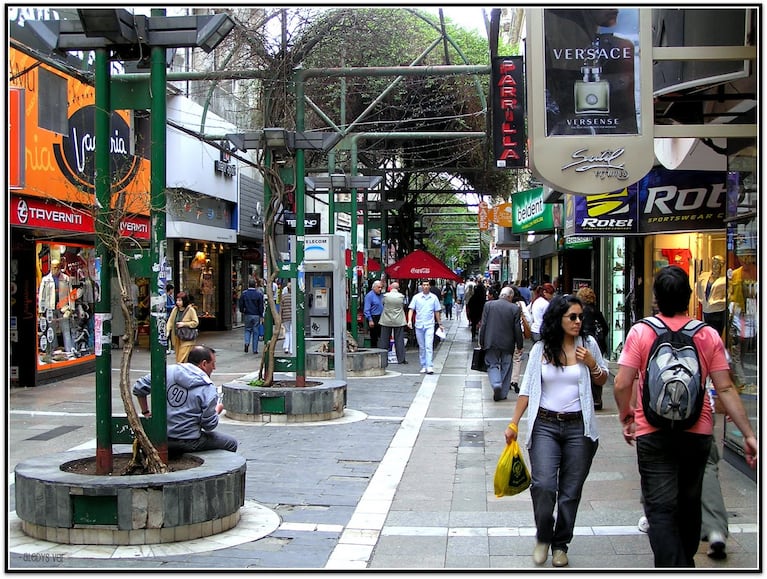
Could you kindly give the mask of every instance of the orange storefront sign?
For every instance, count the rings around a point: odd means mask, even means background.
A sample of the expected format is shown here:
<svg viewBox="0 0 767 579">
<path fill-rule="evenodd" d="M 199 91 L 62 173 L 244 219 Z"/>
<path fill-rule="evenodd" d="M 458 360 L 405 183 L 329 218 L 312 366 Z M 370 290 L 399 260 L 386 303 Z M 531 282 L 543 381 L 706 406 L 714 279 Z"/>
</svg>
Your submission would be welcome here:
<svg viewBox="0 0 767 579">
<path fill-rule="evenodd" d="M 11 137 L 18 130 L 18 147 L 9 147 L 11 169 L 10 184 L 15 193 L 89 206 L 94 202 L 95 149 L 103 144 L 95 142 L 94 127 L 95 91 L 93 87 L 44 65 L 37 66 L 37 60 L 10 47 L 9 52 L 10 69 L 9 106 Z M 130 115 L 128 111 L 114 111 L 111 116 L 109 145 L 111 154 L 111 171 L 113 196 L 124 196 L 127 211 L 137 214 L 149 215 L 150 165 L 149 160 L 131 154 L 131 138 Z M 55 85 L 65 81 L 67 97 L 66 133 L 58 132 L 40 126 L 40 92 L 49 88 L 41 85 L 41 74 Z"/>
<path fill-rule="evenodd" d="M 501 227 L 512 227 L 513 224 L 512 203 L 504 203 L 493 207 L 489 210 L 488 219 L 493 223 Z"/>
</svg>

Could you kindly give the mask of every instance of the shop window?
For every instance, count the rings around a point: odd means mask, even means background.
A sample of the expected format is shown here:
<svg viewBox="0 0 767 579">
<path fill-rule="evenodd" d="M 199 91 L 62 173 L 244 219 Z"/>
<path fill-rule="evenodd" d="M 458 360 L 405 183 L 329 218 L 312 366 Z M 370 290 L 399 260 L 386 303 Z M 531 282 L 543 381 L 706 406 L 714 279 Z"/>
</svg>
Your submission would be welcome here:
<svg viewBox="0 0 767 579">
<path fill-rule="evenodd" d="M 190 297 L 197 311 L 198 317 L 203 318 L 207 317 L 216 318 L 219 312 L 218 281 L 220 261 L 216 244 L 196 244 L 179 252 L 180 276 L 181 287 L 177 291 L 185 291 Z"/>
<path fill-rule="evenodd" d="M 94 307 L 99 298 L 100 292 L 95 262 L 95 250 L 93 246 L 59 242 L 37 242 L 36 247 L 36 261 L 37 305 L 38 321 L 37 325 L 38 369 L 44 370 L 93 358 L 95 354 L 94 341 Z"/>
</svg>

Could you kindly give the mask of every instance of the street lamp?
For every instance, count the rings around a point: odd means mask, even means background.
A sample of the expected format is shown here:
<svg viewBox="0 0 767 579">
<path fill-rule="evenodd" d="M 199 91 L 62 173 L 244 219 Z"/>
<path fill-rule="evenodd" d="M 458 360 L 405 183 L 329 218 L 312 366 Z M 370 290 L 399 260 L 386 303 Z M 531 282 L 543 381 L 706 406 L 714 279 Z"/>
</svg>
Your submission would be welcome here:
<svg viewBox="0 0 767 579">
<path fill-rule="evenodd" d="M 226 14 L 194 16 L 166 17 L 163 9 L 153 9 L 151 17 L 132 14 L 124 9 L 78 9 L 78 20 L 29 21 L 25 24 L 51 49 L 63 52 L 94 50 L 96 54 L 95 65 L 95 179 L 95 205 L 98 209 L 96 253 L 102 264 L 100 279 L 100 297 L 93 313 L 103 321 L 102 335 L 95 338 L 102 344 L 96 360 L 97 473 L 104 475 L 112 471 L 112 445 L 114 420 L 111 405 L 111 343 L 101 338 L 111 335 L 111 306 L 110 301 L 111 273 L 106 265 L 110 262 L 110 252 L 97 233 L 108 222 L 111 205 L 110 136 L 110 119 L 112 107 L 109 60 L 115 56 L 120 60 L 139 60 L 139 66 L 147 64 L 146 57 L 150 56 L 150 85 L 142 96 L 150 94 L 151 129 L 150 218 L 153 224 L 150 243 L 150 259 L 153 264 L 162 264 L 165 259 L 165 240 L 166 102 L 166 52 L 168 48 L 199 47 L 208 52 L 212 51 L 234 27 L 234 21 Z M 151 339 L 151 399 L 153 419 L 147 421 L 147 432 L 163 461 L 167 463 L 166 355 L 164 346 L 160 343 L 158 322 L 150 325 Z M 151 315 L 159 320 L 165 317 L 164 299 L 163 268 L 154 267 L 152 273 Z"/>
</svg>

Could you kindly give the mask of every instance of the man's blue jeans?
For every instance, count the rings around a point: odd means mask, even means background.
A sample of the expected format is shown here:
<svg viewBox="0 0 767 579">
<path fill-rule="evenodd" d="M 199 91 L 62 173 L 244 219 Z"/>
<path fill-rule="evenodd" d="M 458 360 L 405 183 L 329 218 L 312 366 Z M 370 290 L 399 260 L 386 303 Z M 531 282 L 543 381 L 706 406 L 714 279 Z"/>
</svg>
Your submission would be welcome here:
<svg viewBox="0 0 767 579">
<path fill-rule="evenodd" d="M 244 314 L 244 341 L 245 345 L 252 345 L 252 352 L 257 354 L 258 347 L 260 316 L 256 315 Z"/>
<path fill-rule="evenodd" d="M 419 346 L 419 359 L 422 368 L 428 368 L 433 366 L 433 346 L 435 327 L 433 323 L 426 327 L 415 327 L 416 338 Z"/>
<path fill-rule="evenodd" d="M 657 431 L 637 438 L 637 455 L 645 513 L 649 523 L 648 535 L 654 555 L 655 567 L 694 567 L 694 556 L 699 546 L 701 526 L 701 492 L 704 473 L 713 436 L 681 432 Z"/>
<path fill-rule="evenodd" d="M 529 449 L 531 478 L 531 495 L 538 542 L 551 544 L 552 548 L 567 552 L 569 543 L 572 539 L 578 507 L 581 499 L 583 487 L 598 447 L 598 441 L 593 441 L 584 435 L 584 427 L 582 419 L 565 422 L 556 422 L 536 417 L 532 433 L 532 443 Z M 557 510 L 556 521 L 554 517 L 555 506 Z"/>
<path fill-rule="evenodd" d="M 493 389 L 497 388 L 501 388 L 501 398 L 506 398 L 509 392 L 511 380 L 511 375 L 513 364 L 513 358 L 512 353 L 496 349 L 487 349 L 485 356 L 485 360 L 488 368 L 487 373 L 490 384 Z"/>
</svg>

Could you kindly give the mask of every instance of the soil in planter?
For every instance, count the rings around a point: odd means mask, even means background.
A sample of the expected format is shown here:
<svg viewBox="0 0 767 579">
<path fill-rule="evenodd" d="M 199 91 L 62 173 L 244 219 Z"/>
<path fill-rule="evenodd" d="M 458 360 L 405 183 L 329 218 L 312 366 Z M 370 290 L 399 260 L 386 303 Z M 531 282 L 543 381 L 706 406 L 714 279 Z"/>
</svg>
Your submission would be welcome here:
<svg viewBox="0 0 767 579">
<path fill-rule="evenodd" d="M 64 464 L 60 467 L 62 471 L 83 475 L 97 475 L 96 464 L 96 456 L 92 457 L 71 461 Z M 173 472 L 187 470 L 200 466 L 204 461 L 198 457 L 186 454 L 176 457 L 169 458 L 168 465 L 168 471 Z M 131 454 L 117 454 L 113 456 L 113 471 L 105 476 L 127 476 L 145 474 L 139 470 L 131 473 L 130 475 L 122 475 L 131 460 Z"/>
</svg>

